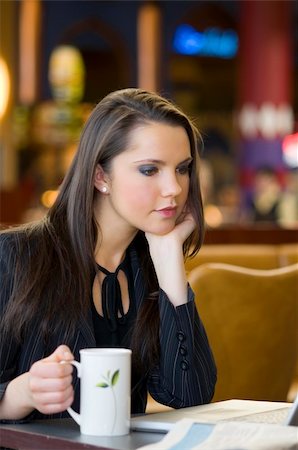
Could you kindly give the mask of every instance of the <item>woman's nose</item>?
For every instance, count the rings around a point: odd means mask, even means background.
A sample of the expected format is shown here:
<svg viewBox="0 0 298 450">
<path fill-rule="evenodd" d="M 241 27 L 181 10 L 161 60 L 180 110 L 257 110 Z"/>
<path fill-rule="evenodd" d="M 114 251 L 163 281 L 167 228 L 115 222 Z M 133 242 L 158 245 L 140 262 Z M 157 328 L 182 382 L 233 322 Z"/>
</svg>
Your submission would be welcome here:
<svg viewBox="0 0 298 450">
<path fill-rule="evenodd" d="M 162 184 L 161 188 L 162 196 L 166 197 L 171 196 L 176 196 L 180 194 L 182 190 L 182 187 L 178 180 L 176 175 L 171 175 L 166 177 L 162 180 Z"/>
</svg>

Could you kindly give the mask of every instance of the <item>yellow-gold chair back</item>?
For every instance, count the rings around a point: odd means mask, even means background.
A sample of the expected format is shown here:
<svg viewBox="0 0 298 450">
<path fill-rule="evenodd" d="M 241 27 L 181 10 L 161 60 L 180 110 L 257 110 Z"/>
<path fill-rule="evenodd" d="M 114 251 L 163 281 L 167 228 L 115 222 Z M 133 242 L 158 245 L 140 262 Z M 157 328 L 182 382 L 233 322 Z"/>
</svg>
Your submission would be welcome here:
<svg viewBox="0 0 298 450">
<path fill-rule="evenodd" d="M 207 263 L 194 268 L 188 275 L 189 282 L 195 292 L 197 307 L 206 329 L 215 358 L 218 370 L 218 379 L 214 399 L 216 401 L 232 398 L 278 401 L 286 401 L 288 392 L 294 377 L 297 358 L 298 336 L 298 264 L 270 270 L 262 270 L 240 267 L 222 263 Z"/>
</svg>

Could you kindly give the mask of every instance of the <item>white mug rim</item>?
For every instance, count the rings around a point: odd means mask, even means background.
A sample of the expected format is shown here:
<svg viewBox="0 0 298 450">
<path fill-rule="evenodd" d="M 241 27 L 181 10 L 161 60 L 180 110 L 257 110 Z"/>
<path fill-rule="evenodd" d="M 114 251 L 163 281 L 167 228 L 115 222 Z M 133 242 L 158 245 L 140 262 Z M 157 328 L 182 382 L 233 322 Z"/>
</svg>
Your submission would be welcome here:
<svg viewBox="0 0 298 450">
<path fill-rule="evenodd" d="M 131 354 L 133 352 L 129 349 L 121 348 L 116 348 L 112 347 L 110 348 L 106 347 L 108 348 L 90 348 L 80 349 L 79 352 L 81 355 L 92 356 L 96 355 L 105 356 L 126 356 Z"/>
</svg>

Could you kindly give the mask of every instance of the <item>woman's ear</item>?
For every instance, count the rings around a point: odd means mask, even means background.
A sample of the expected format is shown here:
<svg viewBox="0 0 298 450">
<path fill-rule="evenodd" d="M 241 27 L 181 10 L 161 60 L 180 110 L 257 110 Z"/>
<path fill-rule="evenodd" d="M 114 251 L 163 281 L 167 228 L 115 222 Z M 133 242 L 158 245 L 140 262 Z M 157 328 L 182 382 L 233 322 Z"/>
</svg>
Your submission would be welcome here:
<svg viewBox="0 0 298 450">
<path fill-rule="evenodd" d="M 100 191 L 102 193 L 106 194 L 109 192 L 108 183 L 108 179 L 107 175 L 104 171 L 100 164 L 97 164 L 95 171 L 94 181 L 94 185 L 96 189 Z"/>
</svg>

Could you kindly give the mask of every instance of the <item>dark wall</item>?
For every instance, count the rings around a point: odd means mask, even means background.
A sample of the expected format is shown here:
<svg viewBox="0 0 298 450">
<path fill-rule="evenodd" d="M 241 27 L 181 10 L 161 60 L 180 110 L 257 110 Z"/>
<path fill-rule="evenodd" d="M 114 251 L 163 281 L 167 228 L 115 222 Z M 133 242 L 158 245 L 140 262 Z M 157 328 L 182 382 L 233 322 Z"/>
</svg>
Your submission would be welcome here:
<svg viewBox="0 0 298 450">
<path fill-rule="evenodd" d="M 121 64 L 125 64 L 126 74 L 123 81 L 118 82 L 119 86 L 112 86 L 112 88 L 121 88 L 120 84 L 135 85 L 136 81 L 137 38 L 136 31 L 137 13 L 140 2 L 132 1 L 99 1 L 95 0 L 59 1 L 43 0 L 42 47 L 43 48 L 41 66 L 43 68 L 41 84 L 41 101 L 52 97 L 48 80 L 48 67 L 50 54 L 57 45 L 65 43 L 72 43 L 85 52 L 87 59 L 94 58 L 94 69 L 98 68 L 97 81 L 100 88 L 101 73 L 105 73 L 107 64 L 111 62 L 111 53 L 116 52 L 115 58 L 122 58 Z M 121 67 L 116 67 L 115 72 L 119 71 Z M 99 88 L 99 97 L 102 92 Z"/>
</svg>

